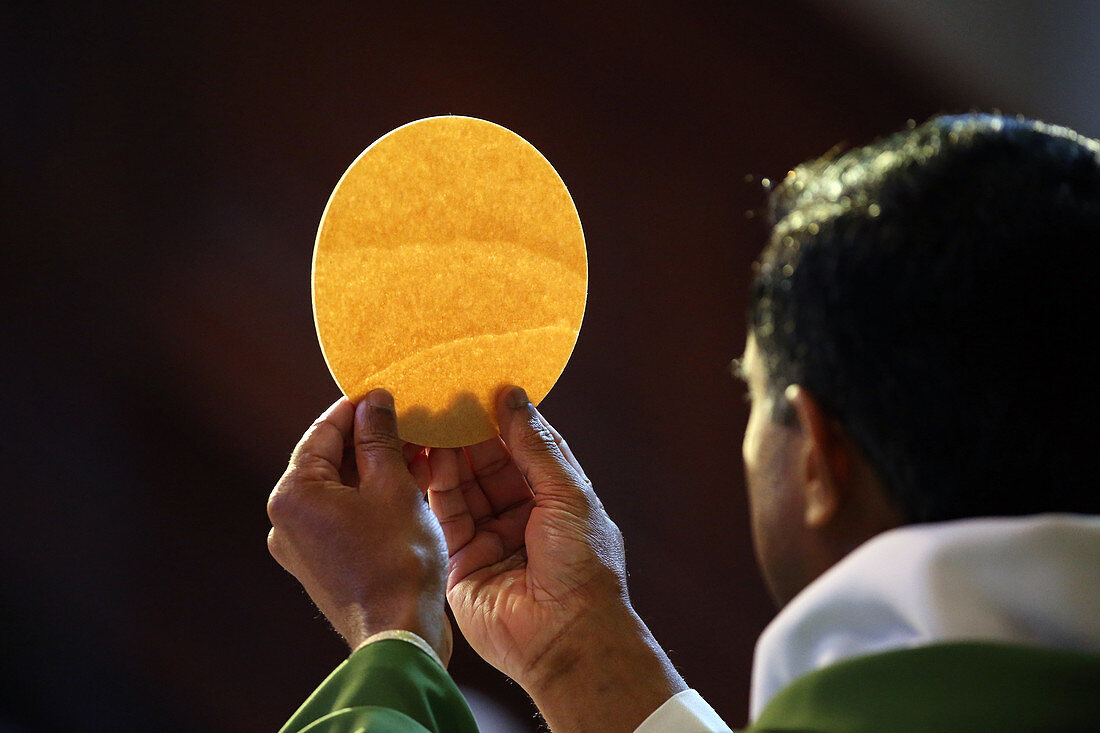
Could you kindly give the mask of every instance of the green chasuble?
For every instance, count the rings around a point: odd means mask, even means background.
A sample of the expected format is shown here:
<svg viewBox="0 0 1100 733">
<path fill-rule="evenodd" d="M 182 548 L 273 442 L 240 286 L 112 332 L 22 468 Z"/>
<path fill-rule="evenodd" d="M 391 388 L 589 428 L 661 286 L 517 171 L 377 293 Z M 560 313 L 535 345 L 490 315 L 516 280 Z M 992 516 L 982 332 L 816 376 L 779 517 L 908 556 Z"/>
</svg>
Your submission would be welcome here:
<svg viewBox="0 0 1100 733">
<path fill-rule="evenodd" d="M 820 733 L 979 733 L 983 732 L 1012 733 L 1019 731 L 1100 732 L 1100 654 L 990 643 L 969 642 L 939 644 L 853 658 L 802 676 L 776 695 L 745 733 L 785 732 Z"/>
<path fill-rule="evenodd" d="M 1100 654 L 992 643 L 964 642 L 939 644 L 857 657 L 799 677 L 774 697 L 754 724 L 742 733 L 960 733 L 1046 731 L 1097 733 L 1100 729 Z M 416 646 L 399 640 L 381 640 L 359 650 L 329 676 L 284 726 L 282 733 L 476 733 L 477 727 L 464 699 L 446 671 Z"/>
<path fill-rule="evenodd" d="M 283 727 L 279 733 L 456 733 L 476 733 L 478 729 L 465 700 L 449 675 L 437 662 L 415 645 L 399 640 L 390 639 L 374 642 L 358 650 L 330 674 Z"/>
</svg>

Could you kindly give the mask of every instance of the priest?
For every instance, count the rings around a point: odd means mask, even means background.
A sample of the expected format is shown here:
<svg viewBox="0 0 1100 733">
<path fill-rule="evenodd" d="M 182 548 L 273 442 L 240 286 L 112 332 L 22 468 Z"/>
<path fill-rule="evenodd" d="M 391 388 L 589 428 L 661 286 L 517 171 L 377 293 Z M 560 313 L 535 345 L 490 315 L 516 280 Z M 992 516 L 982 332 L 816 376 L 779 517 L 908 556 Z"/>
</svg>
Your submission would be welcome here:
<svg viewBox="0 0 1100 733">
<path fill-rule="evenodd" d="M 867 146 L 800 165 L 771 193 L 772 232 L 753 276 L 745 353 L 734 364 L 753 402 L 742 446 L 756 559 L 780 611 L 756 644 L 748 731 L 1100 730 L 1100 462 L 1096 441 L 1098 350 L 1087 345 L 1100 239 L 1100 144 L 1065 128 L 1014 118 L 978 114 L 930 119 Z M 269 501 L 269 548 L 348 642 L 352 653 L 286 723 L 284 731 L 475 731 L 473 718 L 445 669 L 452 643 L 445 602 L 471 648 L 528 692 L 553 731 L 724 731 L 730 728 L 680 676 L 629 601 L 621 536 L 568 445 L 517 387 L 502 390 L 496 407 L 501 436 L 468 448 L 422 451 L 399 440 L 392 396 L 377 389 L 358 405 L 339 400 L 306 432 Z"/>
</svg>

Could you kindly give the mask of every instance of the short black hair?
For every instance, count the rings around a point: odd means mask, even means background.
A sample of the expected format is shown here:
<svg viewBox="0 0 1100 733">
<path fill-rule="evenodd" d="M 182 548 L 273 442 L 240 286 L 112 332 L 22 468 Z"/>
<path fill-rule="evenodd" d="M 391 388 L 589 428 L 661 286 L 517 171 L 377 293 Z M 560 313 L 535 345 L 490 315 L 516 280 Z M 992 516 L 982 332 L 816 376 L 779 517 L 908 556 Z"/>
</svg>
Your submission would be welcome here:
<svg viewBox="0 0 1100 733">
<path fill-rule="evenodd" d="M 863 147 L 803 164 L 789 173 L 770 195 L 772 236 L 755 266 L 748 323 L 761 355 L 776 420 L 792 420 L 782 392 L 793 383 L 807 388 L 856 443 L 909 523 L 1058 511 L 1100 513 L 1100 422 L 1095 310 L 1100 244 L 1100 144 L 1068 129 L 1020 118 L 974 114 L 936 117 Z"/>
</svg>

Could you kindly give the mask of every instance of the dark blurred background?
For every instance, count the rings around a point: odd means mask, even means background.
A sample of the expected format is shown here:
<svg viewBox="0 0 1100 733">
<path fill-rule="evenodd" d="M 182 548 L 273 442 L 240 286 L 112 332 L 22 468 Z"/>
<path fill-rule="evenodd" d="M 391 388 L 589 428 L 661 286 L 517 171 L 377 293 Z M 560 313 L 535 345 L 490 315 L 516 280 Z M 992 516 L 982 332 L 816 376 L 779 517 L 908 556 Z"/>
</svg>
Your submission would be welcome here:
<svg viewBox="0 0 1100 733">
<path fill-rule="evenodd" d="M 310 257 L 321 211 L 340 174 L 363 148 L 390 129 L 420 117 L 452 113 L 483 117 L 515 130 L 547 155 L 571 190 L 585 228 L 591 271 L 586 319 L 573 358 L 542 410 L 567 438 L 627 538 L 633 601 L 686 678 L 735 726 L 744 722 L 753 642 L 773 613 L 754 565 L 741 475 L 740 438 L 747 411 L 725 365 L 742 350 L 748 269 L 765 235 L 761 181 L 841 142 L 856 144 L 937 112 L 1003 108 L 1100 133 L 1095 85 L 1100 3 L 868 0 L 658 3 L 221 3 L 12 3 L 0 9 L 0 181 L 3 187 L 0 508 L 0 731 L 271 731 L 278 727 L 347 651 L 294 582 L 267 554 L 264 502 L 300 433 L 338 395 L 317 346 L 309 299 Z M 451 671 L 495 731 L 533 731 L 540 725 L 523 693 L 459 644 Z"/>
</svg>

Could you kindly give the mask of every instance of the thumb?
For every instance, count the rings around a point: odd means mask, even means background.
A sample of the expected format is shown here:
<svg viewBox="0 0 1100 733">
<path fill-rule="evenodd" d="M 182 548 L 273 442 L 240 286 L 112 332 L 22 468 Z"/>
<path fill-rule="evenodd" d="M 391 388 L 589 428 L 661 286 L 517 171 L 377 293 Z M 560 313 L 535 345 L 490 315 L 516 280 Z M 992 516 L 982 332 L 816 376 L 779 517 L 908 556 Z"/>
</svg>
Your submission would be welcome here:
<svg viewBox="0 0 1100 733">
<path fill-rule="evenodd" d="M 395 405 L 392 395 L 384 389 L 374 389 L 356 406 L 354 426 L 354 447 L 361 488 L 392 476 L 408 472 L 403 453 L 403 441 L 398 437 Z"/>
<path fill-rule="evenodd" d="M 535 494 L 582 492 L 587 485 L 565 456 L 555 440 L 554 434 L 543 420 L 523 389 L 519 387 L 501 390 L 498 397 L 497 412 L 502 438 L 511 453 L 513 460 L 524 476 Z"/>
</svg>

